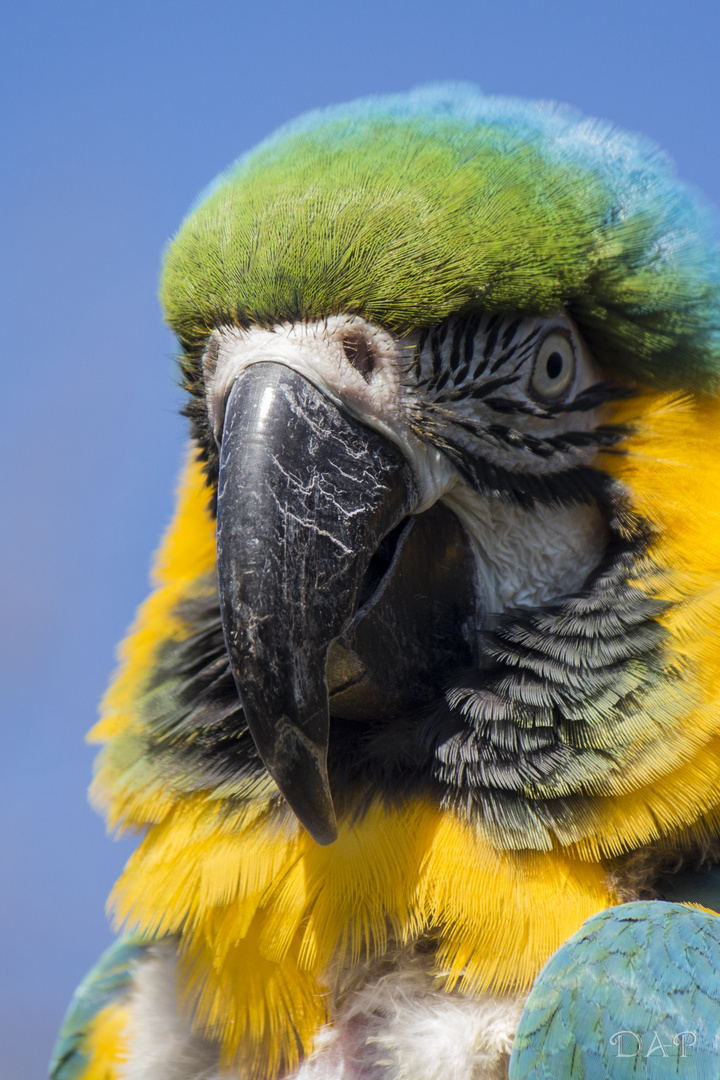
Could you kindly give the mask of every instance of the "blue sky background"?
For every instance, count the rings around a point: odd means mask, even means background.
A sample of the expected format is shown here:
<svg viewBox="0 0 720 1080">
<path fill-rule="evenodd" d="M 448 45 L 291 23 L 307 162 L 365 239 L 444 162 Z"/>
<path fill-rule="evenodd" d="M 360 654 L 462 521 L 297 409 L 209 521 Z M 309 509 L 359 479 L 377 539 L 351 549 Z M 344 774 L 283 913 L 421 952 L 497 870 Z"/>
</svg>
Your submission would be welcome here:
<svg viewBox="0 0 720 1080">
<path fill-rule="evenodd" d="M 309 108 L 440 79 L 475 80 L 487 92 L 568 101 L 584 112 L 645 133 L 670 151 L 682 176 L 720 204 L 720 142 L 718 138 L 720 7 L 716 0 L 597 0 L 441 0 L 331 0 L 245 2 L 240 0 L 7 1 L 0 26 L 2 107 L 2 384 L 0 438 L 0 715 L 0 1080 L 43 1078 L 52 1040 L 73 988 L 111 938 L 103 911 L 105 898 L 129 851 L 127 842 L 113 843 L 85 801 L 93 752 L 82 743 L 113 665 L 114 648 L 146 593 L 149 557 L 168 518 L 184 436 L 172 363 L 173 343 L 161 320 L 155 291 L 162 248 L 198 191 L 223 167 L 278 125 Z"/>
</svg>

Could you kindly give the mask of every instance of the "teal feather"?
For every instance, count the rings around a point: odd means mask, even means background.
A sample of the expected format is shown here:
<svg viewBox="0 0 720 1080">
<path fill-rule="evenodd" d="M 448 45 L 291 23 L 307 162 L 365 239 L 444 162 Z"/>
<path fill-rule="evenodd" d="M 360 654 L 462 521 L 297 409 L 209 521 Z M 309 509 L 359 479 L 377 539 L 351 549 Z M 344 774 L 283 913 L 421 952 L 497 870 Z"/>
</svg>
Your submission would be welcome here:
<svg viewBox="0 0 720 1080">
<path fill-rule="evenodd" d="M 607 1080 L 613 1077 L 659 1078 L 679 1075 L 694 1080 L 716 1080 L 720 1073 L 720 918 L 698 910 L 660 901 L 629 903 L 595 915 L 553 955 L 536 980 L 520 1020 L 509 1069 L 510 1080 Z"/>
<path fill-rule="evenodd" d="M 126 935 L 115 941 L 103 954 L 97 963 L 79 985 L 72 998 L 59 1033 L 51 1059 L 49 1075 L 50 1080 L 79 1080 L 88 1064 L 88 1058 L 83 1048 L 86 1034 L 93 1021 L 104 1008 L 121 999 L 129 989 L 134 968 L 149 946 L 149 942 L 133 935 Z"/>
</svg>

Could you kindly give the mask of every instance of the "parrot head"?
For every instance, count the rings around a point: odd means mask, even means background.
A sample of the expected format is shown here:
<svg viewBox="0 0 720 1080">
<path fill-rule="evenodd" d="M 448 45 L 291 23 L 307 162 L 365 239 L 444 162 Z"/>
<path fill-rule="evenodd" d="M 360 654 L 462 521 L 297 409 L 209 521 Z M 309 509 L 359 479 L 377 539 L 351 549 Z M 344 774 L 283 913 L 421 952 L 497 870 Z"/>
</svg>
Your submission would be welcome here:
<svg viewBox="0 0 720 1080">
<path fill-rule="evenodd" d="M 619 896 L 612 878 L 626 856 L 685 851 L 715 835 L 720 821 L 720 262 L 711 218 L 655 147 L 563 108 L 483 96 L 471 87 L 444 86 L 327 109 L 290 124 L 231 167 L 199 198 L 166 251 L 160 299 L 176 337 L 192 440 L 174 519 L 157 556 L 153 593 L 141 608 L 92 737 L 103 743 L 93 790 L 111 825 L 145 832 L 114 891 L 114 911 L 144 938 L 173 935 L 193 1024 L 256 1077 L 270 1078 L 312 1052 L 344 963 L 422 944 L 445 991 L 523 993 L 554 950 Z"/>
<path fill-rule="evenodd" d="M 367 786 L 393 797 L 417 790 L 480 818 L 500 846 L 540 846 L 577 839 L 591 829 L 599 800 L 639 787 L 690 752 L 691 735 L 675 731 L 687 707 L 687 690 L 665 621 L 671 590 L 658 589 L 657 522 L 642 513 L 620 474 L 642 391 L 712 392 L 717 383 L 717 266 L 700 211 L 652 148 L 565 111 L 484 97 L 464 88 L 432 88 L 310 115 L 285 129 L 223 174 L 199 201 L 168 250 L 161 293 L 167 316 L 178 336 L 190 417 L 216 522 L 219 626 L 211 659 L 203 632 L 200 654 L 215 665 L 202 702 L 157 733 L 157 748 L 183 757 L 176 768 L 196 783 L 230 785 L 265 768 L 306 829 L 322 844 L 336 837 L 336 812 Z M 677 733 L 675 762 L 665 747 Z"/>
<path fill-rule="evenodd" d="M 602 421 L 602 405 L 624 391 L 603 378 L 571 317 L 560 312 L 548 317 L 473 314 L 446 318 L 432 332 L 397 336 L 355 314 L 247 328 L 224 325 L 214 330 L 203 355 L 206 406 L 216 445 L 218 580 L 225 645 L 247 724 L 264 764 L 299 819 L 320 843 L 332 842 L 337 832 L 327 764 L 333 726 L 358 746 L 349 755 L 356 758 L 368 736 L 367 719 L 378 726 L 380 744 L 373 751 L 400 781 L 408 758 L 392 748 L 400 730 L 411 755 L 418 752 L 402 718 L 411 718 L 421 741 L 431 741 L 427 720 L 417 718 L 449 688 L 481 697 L 499 676 L 488 635 L 495 628 L 582 586 L 604 558 L 614 517 L 612 483 L 591 465 L 598 447 L 614 447 L 622 436 Z M 429 720 L 444 772 L 458 772 L 453 757 L 466 744 L 450 716 Z M 499 700 L 485 710 L 484 724 L 502 722 Z"/>
</svg>

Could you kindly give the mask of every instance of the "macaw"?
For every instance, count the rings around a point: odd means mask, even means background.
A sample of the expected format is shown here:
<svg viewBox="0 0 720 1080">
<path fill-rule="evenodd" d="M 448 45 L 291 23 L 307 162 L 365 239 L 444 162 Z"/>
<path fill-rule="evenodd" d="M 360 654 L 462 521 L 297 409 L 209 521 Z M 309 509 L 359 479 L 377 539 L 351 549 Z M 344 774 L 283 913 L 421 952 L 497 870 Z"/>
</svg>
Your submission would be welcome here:
<svg viewBox="0 0 720 1080">
<path fill-rule="evenodd" d="M 720 486 L 720 261 L 711 215 L 651 144 L 557 106 L 484 96 L 470 86 L 434 86 L 312 113 L 287 126 L 229 168 L 201 195 L 166 252 L 160 298 L 177 342 L 191 436 L 174 518 L 155 560 L 153 591 L 138 613 L 92 738 L 102 744 L 91 796 L 112 827 L 141 837 L 110 899 L 122 935 L 77 991 L 51 1063 L 52 1080 L 476 1080 L 495 1077 L 720 1076 Z"/>
</svg>

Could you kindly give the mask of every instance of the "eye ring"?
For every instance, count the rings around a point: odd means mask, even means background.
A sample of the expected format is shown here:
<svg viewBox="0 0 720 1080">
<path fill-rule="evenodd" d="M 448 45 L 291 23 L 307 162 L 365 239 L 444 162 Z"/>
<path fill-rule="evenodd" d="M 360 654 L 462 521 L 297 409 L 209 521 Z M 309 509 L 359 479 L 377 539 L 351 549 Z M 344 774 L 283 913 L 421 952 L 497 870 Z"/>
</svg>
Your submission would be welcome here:
<svg viewBox="0 0 720 1080">
<path fill-rule="evenodd" d="M 577 359 L 573 345 L 569 337 L 564 332 L 552 331 L 539 343 L 530 380 L 530 390 L 535 397 L 543 401 L 557 401 L 566 396 L 574 381 L 577 368 Z"/>
</svg>

